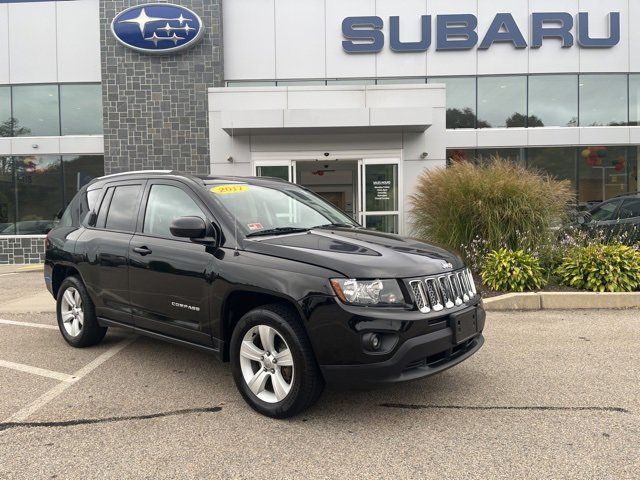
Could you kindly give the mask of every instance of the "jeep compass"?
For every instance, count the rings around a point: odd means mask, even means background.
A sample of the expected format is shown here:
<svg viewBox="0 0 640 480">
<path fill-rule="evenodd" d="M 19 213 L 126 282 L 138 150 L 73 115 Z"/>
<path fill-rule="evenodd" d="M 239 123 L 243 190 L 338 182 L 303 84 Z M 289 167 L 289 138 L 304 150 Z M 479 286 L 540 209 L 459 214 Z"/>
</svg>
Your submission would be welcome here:
<svg viewBox="0 0 640 480">
<path fill-rule="evenodd" d="M 314 404 L 326 384 L 350 387 L 379 385 L 419 379 L 442 371 L 467 359 L 482 347 L 485 314 L 471 274 L 459 257 L 437 247 L 395 235 L 366 230 L 341 211 L 303 187 L 272 178 L 198 177 L 168 171 L 149 171 L 110 175 L 94 180 L 78 192 L 46 239 L 45 282 L 57 301 L 57 320 L 62 337 L 73 347 L 86 347 L 100 343 L 109 327 L 117 327 L 209 352 L 230 365 L 239 392 L 251 407 L 263 414 L 279 418 L 291 416 Z"/>
</svg>

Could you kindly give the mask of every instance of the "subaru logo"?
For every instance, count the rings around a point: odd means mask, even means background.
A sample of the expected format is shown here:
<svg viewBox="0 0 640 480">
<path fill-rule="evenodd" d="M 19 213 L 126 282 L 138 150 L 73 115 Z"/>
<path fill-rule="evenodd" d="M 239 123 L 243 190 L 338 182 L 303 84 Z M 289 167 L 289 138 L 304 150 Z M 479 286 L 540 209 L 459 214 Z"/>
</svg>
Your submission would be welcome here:
<svg viewBox="0 0 640 480">
<path fill-rule="evenodd" d="M 117 15 L 111 23 L 111 30 L 118 42 L 127 47 L 140 52 L 154 54 L 170 54 L 191 47 L 201 39 L 204 29 L 200 17 L 192 11 L 183 7 L 171 4 L 165 4 L 151 3 L 128 8 Z"/>
</svg>

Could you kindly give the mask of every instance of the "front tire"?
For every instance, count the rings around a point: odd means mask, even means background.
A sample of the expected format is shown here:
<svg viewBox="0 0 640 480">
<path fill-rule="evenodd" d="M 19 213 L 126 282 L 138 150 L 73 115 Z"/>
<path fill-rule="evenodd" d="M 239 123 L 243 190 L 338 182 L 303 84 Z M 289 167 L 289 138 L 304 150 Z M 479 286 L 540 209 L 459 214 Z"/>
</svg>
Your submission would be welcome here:
<svg viewBox="0 0 640 480">
<path fill-rule="evenodd" d="M 75 348 L 82 348 L 92 346 L 99 343 L 104 337 L 107 331 L 107 327 L 101 327 L 98 323 L 93 303 L 83 283 L 79 278 L 72 276 L 66 278 L 62 283 L 58 291 L 57 300 L 57 319 L 59 328 L 65 341 Z"/>
<path fill-rule="evenodd" d="M 316 402 L 324 388 L 324 382 L 305 332 L 295 311 L 287 306 L 275 304 L 254 309 L 243 316 L 235 327 L 231 340 L 231 363 L 234 380 L 238 389 L 245 400 L 253 409 L 260 413 L 273 418 L 285 418 L 293 416 L 308 408 Z"/>
</svg>

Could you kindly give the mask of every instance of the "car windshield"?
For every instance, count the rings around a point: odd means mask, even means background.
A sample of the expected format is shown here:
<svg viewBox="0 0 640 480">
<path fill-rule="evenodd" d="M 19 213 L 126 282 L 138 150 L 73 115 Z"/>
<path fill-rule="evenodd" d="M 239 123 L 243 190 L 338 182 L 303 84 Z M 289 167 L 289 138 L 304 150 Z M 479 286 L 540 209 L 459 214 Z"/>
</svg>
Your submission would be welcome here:
<svg viewBox="0 0 640 480">
<path fill-rule="evenodd" d="M 288 233 L 305 230 L 316 227 L 333 226 L 358 227 L 356 223 L 348 216 L 333 206 L 317 196 L 303 189 L 290 184 L 274 187 L 261 186 L 239 183 L 210 183 L 206 186 L 210 192 L 229 214 L 237 220 L 238 227 L 247 235 L 258 235 L 262 233 Z"/>
</svg>

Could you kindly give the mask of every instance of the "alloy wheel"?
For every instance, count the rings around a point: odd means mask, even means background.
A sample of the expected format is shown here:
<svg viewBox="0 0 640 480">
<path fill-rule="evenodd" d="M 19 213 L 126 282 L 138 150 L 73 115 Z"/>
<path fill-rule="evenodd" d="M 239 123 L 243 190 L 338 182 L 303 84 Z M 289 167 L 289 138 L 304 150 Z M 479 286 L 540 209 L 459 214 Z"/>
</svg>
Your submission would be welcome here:
<svg viewBox="0 0 640 480">
<path fill-rule="evenodd" d="M 74 287 L 70 287 L 64 292 L 60 307 L 60 312 L 63 325 L 68 335 L 72 337 L 77 337 L 81 333 L 84 322 L 84 314 L 82 306 L 82 299 L 78 290 Z"/>
<path fill-rule="evenodd" d="M 291 351 L 283 337 L 275 328 L 265 325 L 257 325 L 248 330 L 244 336 L 239 352 L 241 369 L 244 380 L 251 391 L 261 400 L 268 403 L 278 403 L 285 399 L 289 393 L 293 384 L 294 376 L 294 363 Z"/>
</svg>

